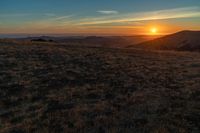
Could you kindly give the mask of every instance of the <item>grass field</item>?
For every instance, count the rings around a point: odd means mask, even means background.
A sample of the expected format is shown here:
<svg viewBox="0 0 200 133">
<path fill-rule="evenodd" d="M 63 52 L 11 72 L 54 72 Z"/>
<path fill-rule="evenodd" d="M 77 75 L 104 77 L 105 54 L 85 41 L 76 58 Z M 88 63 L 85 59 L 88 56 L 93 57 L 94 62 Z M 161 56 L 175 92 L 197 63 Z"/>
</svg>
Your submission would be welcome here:
<svg viewBox="0 0 200 133">
<path fill-rule="evenodd" d="M 148 51 L 132 49 L 120 49 L 72 45 L 40 43 L 19 44 L 5 42 L 0 44 L 0 133 L 24 133 L 28 132 L 51 133 L 57 133 L 64 132 L 71 133 L 75 132 L 98 133 L 110 132 L 111 133 L 122 133 L 127 132 L 134 133 L 189 133 L 187 132 L 196 133 L 200 132 L 200 54 L 189 52 L 178 52 Z"/>
</svg>

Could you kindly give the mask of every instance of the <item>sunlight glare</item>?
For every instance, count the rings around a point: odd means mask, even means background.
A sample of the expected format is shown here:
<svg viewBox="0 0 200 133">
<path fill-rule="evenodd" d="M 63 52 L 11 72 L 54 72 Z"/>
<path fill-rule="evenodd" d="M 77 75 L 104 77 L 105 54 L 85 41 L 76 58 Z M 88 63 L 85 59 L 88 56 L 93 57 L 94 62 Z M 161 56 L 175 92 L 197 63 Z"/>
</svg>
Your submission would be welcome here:
<svg viewBox="0 0 200 133">
<path fill-rule="evenodd" d="M 154 27 L 153 28 L 152 27 L 150 31 L 152 34 L 156 34 L 158 30 L 156 30 L 158 29 Z"/>
</svg>

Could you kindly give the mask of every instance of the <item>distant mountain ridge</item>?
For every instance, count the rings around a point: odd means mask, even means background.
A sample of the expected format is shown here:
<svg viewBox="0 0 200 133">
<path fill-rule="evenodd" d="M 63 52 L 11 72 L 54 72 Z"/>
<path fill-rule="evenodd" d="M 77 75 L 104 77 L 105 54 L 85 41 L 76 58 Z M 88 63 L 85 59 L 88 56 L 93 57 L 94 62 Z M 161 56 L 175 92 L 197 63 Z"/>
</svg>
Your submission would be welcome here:
<svg viewBox="0 0 200 133">
<path fill-rule="evenodd" d="M 76 37 L 59 37 L 43 36 L 35 37 L 19 38 L 16 40 L 22 40 L 36 42 L 50 42 L 61 43 L 84 44 L 91 45 L 89 46 L 106 47 L 123 48 L 128 46 L 131 45 L 137 44 L 142 42 L 152 40 L 159 37 L 160 36 L 151 36 L 139 35 L 137 36 L 94 36 L 80 37 L 82 36 Z"/>
<path fill-rule="evenodd" d="M 200 31 L 194 31 L 184 30 L 186 31 L 181 31 L 173 34 L 162 37 L 152 40 L 140 43 L 136 45 L 129 46 L 129 48 L 141 48 L 145 49 L 162 50 L 170 50 L 187 51 L 200 51 Z"/>
</svg>

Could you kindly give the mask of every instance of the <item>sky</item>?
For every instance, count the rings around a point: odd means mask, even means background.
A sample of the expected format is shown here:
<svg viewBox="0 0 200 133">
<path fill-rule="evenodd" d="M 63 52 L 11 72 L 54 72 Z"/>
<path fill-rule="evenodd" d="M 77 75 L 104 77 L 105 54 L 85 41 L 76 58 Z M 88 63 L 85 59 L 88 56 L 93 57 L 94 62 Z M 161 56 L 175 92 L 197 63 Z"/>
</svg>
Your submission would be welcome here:
<svg viewBox="0 0 200 133">
<path fill-rule="evenodd" d="M 80 35 L 82 34 L 87 35 L 91 34 L 98 35 L 117 35 L 162 34 L 168 34 L 183 30 L 200 30 L 200 0 L 0 0 L 0 34 L 18 33 L 35 34 L 71 34 Z"/>
</svg>

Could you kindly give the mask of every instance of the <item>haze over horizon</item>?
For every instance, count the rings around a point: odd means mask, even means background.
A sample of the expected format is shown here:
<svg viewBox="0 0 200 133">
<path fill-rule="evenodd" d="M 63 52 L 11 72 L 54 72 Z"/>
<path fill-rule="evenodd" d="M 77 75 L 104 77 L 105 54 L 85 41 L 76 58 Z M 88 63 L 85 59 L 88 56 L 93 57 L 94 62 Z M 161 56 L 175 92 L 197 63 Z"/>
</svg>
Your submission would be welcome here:
<svg viewBox="0 0 200 133">
<path fill-rule="evenodd" d="M 1 0 L 0 5 L 0 34 L 18 34 L 22 33 L 31 34 L 52 34 L 91 35 L 139 35 L 143 34 L 150 35 L 157 35 L 168 34 L 183 30 L 200 30 L 200 0 L 181 0 L 165 1 L 153 0 L 150 2 L 143 0 L 137 1 L 127 0 L 123 1 L 115 0 L 103 0 L 99 1 L 95 0 L 91 1 L 92 0 L 61 0 L 57 1 L 53 0 L 19 0 L 21 1 L 13 0 Z"/>
</svg>

